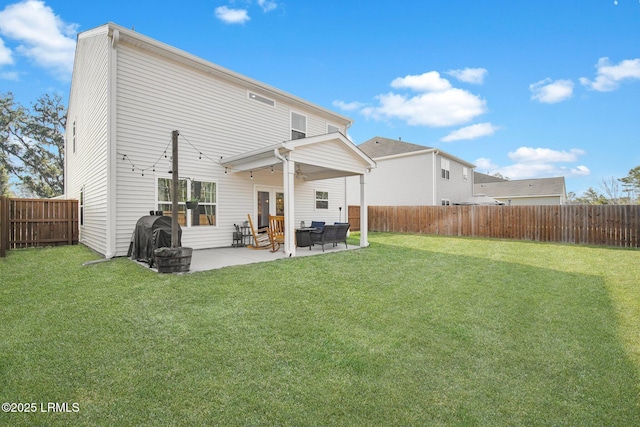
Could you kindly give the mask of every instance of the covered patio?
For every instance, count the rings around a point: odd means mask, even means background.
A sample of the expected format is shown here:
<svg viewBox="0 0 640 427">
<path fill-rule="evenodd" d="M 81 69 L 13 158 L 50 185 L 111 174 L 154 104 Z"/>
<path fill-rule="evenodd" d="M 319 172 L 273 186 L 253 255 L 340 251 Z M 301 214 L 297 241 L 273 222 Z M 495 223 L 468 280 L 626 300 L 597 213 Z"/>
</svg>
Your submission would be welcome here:
<svg viewBox="0 0 640 427">
<path fill-rule="evenodd" d="M 253 171 L 268 168 L 282 173 L 284 196 L 284 216 L 285 220 L 284 257 L 296 256 L 304 251 L 296 251 L 295 240 L 296 219 L 295 204 L 295 178 L 307 181 L 313 181 L 360 175 L 360 247 L 368 247 L 367 233 L 368 227 L 366 190 L 366 176 L 371 169 L 376 167 L 376 163 L 340 132 L 326 134 L 287 141 L 255 150 L 221 159 L 220 164 L 231 173 L 248 172 L 253 176 Z"/>
</svg>

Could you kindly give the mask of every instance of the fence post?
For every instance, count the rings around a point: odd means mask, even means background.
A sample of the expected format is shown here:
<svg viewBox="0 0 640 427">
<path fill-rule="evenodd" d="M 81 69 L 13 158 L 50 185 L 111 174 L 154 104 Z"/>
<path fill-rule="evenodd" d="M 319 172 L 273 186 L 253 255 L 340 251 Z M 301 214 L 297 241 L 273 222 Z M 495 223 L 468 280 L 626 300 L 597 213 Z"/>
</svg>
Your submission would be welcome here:
<svg viewBox="0 0 640 427">
<path fill-rule="evenodd" d="M 8 245 L 8 227 L 9 223 L 8 218 L 8 200 L 6 196 L 0 196 L 0 257 L 6 257 L 6 252 Z"/>
</svg>

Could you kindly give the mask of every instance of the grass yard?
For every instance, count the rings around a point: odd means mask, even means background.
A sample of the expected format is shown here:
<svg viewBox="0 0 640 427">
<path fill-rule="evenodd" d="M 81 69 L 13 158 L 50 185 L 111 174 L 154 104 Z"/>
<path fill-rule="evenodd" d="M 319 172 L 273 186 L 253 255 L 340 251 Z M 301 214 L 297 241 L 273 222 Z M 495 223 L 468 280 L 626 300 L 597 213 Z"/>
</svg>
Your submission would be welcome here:
<svg viewBox="0 0 640 427">
<path fill-rule="evenodd" d="M 292 425 L 402 425 L 640 426 L 640 251 L 509 241 L 372 233 L 371 248 L 183 275 L 158 275 L 124 258 L 82 267 L 97 256 L 82 246 L 9 251 L 7 259 L 0 259 L 0 402 L 36 403 L 36 413 L 0 413 L 0 425 L 22 426 L 103 425 Z M 67 403 L 69 412 L 46 411 L 48 402 Z"/>
</svg>

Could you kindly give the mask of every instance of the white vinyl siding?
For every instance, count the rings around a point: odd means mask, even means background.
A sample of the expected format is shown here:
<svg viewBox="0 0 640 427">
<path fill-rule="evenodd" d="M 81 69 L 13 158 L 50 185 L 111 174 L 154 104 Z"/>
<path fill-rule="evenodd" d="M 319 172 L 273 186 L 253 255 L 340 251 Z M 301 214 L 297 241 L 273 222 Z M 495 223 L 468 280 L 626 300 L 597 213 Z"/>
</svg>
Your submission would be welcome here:
<svg viewBox="0 0 640 427">
<path fill-rule="evenodd" d="M 433 204 L 433 186 L 432 159 L 431 154 L 420 154 L 376 161 L 378 166 L 366 177 L 367 200 L 369 205 L 392 206 L 421 206 Z M 360 190 L 359 184 L 360 180 L 357 176 L 348 178 L 348 199 L 350 205 L 359 205 Z"/>
<path fill-rule="evenodd" d="M 104 256 L 108 251 L 106 242 L 107 222 L 107 142 L 108 108 L 107 100 L 108 84 L 108 63 L 109 41 L 104 33 L 79 39 L 73 74 L 72 87 L 69 98 L 68 117 L 73 117 L 66 131 L 66 152 L 71 154 L 65 156 L 65 195 L 74 198 L 83 195 L 83 226 L 80 230 L 80 242 L 90 247 Z M 72 151 L 75 141 L 75 152 Z"/>
</svg>

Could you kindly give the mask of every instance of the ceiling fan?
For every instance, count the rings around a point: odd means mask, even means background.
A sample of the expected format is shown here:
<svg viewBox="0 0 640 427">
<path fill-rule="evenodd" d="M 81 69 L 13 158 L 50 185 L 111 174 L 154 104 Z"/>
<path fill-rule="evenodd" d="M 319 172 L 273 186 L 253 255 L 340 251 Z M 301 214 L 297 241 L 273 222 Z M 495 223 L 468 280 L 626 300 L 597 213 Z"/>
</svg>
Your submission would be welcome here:
<svg viewBox="0 0 640 427">
<path fill-rule="evenodd" d="M 300 164 L 296 164 L 296 166 L 295 177 L 301 179 L 306 180 L 307 176 L 302 173 Z"/>
</svg>

